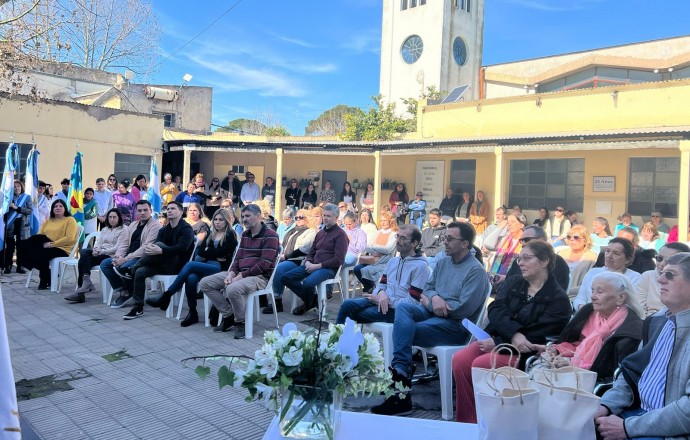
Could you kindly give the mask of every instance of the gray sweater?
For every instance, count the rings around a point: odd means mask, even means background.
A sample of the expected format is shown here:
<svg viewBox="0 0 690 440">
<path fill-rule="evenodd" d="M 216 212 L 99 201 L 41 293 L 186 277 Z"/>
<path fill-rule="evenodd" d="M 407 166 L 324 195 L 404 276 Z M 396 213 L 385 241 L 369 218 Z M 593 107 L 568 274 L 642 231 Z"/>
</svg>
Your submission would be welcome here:
<svg viewBox="0 0 690 440">
<path fill-rule="evenodd" d="M 426 284 L 423 294 L 429 298 L 428 310 L 433 311 L 431 300 L 434 296 L 440 296 L 450 307 L 447 318 L 459 320 L 466 318 L 472 321 L 476 320 L 484 304 L 489 291 L 488 277 L 483 267 L 472 253 L 468 253 L 459 263 L 453 263 L 452 258 L 447 256 L 439 260 L 430 280 Z"/>
<path fill-rule="evenodd" d="M 384 290 L 388 296 L 393 307 L 400 303 L 418 303 L 425 285 L 430 275 L 430 269 L 428 264 L 426 258 L 420 255 L 413 255 L 405 258 L 395 257 L 388 262 L 385 271 L 376 287 L 375 291 Z"/>
</svg>

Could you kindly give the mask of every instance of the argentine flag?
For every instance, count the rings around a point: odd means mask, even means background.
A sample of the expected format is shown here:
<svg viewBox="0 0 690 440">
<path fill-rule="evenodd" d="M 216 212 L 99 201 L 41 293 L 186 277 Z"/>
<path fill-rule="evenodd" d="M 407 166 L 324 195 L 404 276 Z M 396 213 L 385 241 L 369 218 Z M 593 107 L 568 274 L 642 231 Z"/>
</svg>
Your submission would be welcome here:
<svg viewBox="0 0 690 440">
<path fill-rule="evenodd" d="M 83 200 L 82 179 L 82 162 L 81 160 L 82 154 L 77 151 L 74 161 L 72 172 L 70 179 L 70 185 L 68 194 L 69 210 L 76 222 L 80 225 L 84 226 Z"/>
<path fill-rule="evenodd" d="M 15 173 L 19 163 L 18 148 L 16 144 L 12 143 L 9 146 L 6 152 L 6 162 L 2 182 L 2 186 L 0 189 L 0 249 L 4 249 L 5 233 L 5 229 L 4 216 L 8 211 L 13 198 L 14 188 Z"/>
<path fill-rule="evenodd" d="M 38 176 L 38 161 L 40 152 L 34 148 L 29 153 L 27 161 L 27 165 L 25 175 L 25 191 L 30 197 L 33 202 L 33 209 L 32 216 L 30 220 L 30 230 L 32 236 L 37 234 L 40 227 L 38 204 L 38 198 L 37 191 L 39 179 Z"/>
<path fill-rule="evenodd" d="M 152 204 L 152 210 L 154 214 L 160 214 L 162 207 L 162 200 L 160 194 L 160 180 L 159 173 L 156 161 L 154 156 L 151 160 L 150 175 L 149 182 L 149 186 L 147 192 L 147 200 Z"/>
</svg>

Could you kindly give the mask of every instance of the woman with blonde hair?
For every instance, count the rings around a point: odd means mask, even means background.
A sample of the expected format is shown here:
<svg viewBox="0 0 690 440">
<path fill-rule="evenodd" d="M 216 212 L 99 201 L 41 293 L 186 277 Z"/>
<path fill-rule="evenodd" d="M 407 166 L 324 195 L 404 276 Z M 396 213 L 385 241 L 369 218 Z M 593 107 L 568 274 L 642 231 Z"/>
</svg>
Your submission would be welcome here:
<svg viewBox="0 0 690 440">
<path fill-rule="evenodd" d="M 599 253 L 602 247 L 605 247 L 613 237 L 610 228 L 609 223 L 607 219 L 603 217 L 596 217 L 593 222 L 592 227 L 593 232 L 591 236 L 593 244 L 592 247 L 592 252 Z"/>
<path fill-rule="evenodd" d="M 314 227 L 318 230 L 323 228 L 323 207 L 315 207 L 308 211 L 310 216 L 310 227 Z"/>
<path fill-rule="evenodd" d="M 280 256 L 280 261 L 276 266 L 273 281 L 273 290 L 277 312 L 283 312 L 282 295 L 284 291 L 282 276 L 286 273 L 300 266 L 306 258 L 311 249 L 315 237 L 318 230 L 311 218 L 310 211 L 303 209 L 299 209 L 294 218 L 294 227 L 289 231 L 285 235 L 282 242 L 282 252 Z M 261 310 L 263 314 L 273 314 L 273 306 L 269 304 Z"/>
<path fill-rule="evenodd" d="M 269 201 L 264 199 L 265 200 L 259 200 L 252 202 L 255 204 L 261 209 L 263 221 L 267 228 L 274 231 L 277 231 L 278 225 L 275 219 L 272 215 L 272 211 L 271 206 Z"/>
<path fill-rule="evenodd" d="M 590 266 L 597 260 L 598 254 L 591 250 L 593 243 L 590 235 L 586 227 L 580 223 L 571 227 L 567 233 L 565 240 L 568 247 L 562 249 L 557 252 L 558 255 L 565 259 L 568 265 L 571 270 L 580 263 L 586 261 L 591 262 Z"/>
<path fill-rule="evenodd" d="M 145 301 L 151 306 L 166 310 L 174 293 L 178 291 L 184 286 L 184 291 L 189 309 L 187 316 L 181 323 L 181 327 L 187 327 L 200 321 L 196 309 L 197 305 L 198 283 L 203 278 L 228 269 L 238 243 L 237 237 L 232 227 L 234 217 L 231 211 L 221 208 L 214 214 L 209 233 L 198 243 L 194 259 L 184 265 L 180 272 L 168 289 L 159 296 Z"/>
<path fill-rule="evenodd" d="M 488 225 L 488 216 L 490 215 L 491 209 L 489 204 L 485 199 L 485 193 L 482 191 L 477 191 L 476 195 L 476 199 L 471 206 L 469 215 L 470 221 L 477 234 L 482 234 Z"/>
<path fill-rule="evenodd" d="M 658 230 L 655 224 L 651 222 L 648 222 L 643 225 L 641 229 L 640 234 L 639 246 L 645 249 L 653 249 L 658 251 L 665 245 L 665 240 L 661 238 Z"/>
<path fill-rule="evenodd" d="M 185 220 L 191 226 L 198 241 L 203 240 L 209 231 L 209 220 L 205 216 L 202 208 L 200 204 L 196 202 L 192 202 L 187 209 Z"/>
<path fill-rule="evenodd" d="M 379 228 L 372 244 L 366 247 L 363 254 L 359 257 L 359 263 L 353 270 L 353 271 L 363 287 L 363 291 L 371 293 L 376 283 L 385 269 L 388 261 L 395 255 L 395 250 L 396 234 L 398 230 L 398 226 L 394 217 L 391 213 L 380 213 L 379 220 Z"/>
</svg>

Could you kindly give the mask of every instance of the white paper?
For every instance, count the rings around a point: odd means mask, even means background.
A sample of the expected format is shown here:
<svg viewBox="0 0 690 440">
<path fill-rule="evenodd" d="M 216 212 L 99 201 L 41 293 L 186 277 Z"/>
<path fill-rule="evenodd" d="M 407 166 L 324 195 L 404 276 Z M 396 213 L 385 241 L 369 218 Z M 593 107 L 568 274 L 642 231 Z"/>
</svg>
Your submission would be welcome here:
<svg viewBox="0 0 690 440">
<path fill-rule="evenodd" d="M 462 322 L 463 326 L 478 340 L 482 340 L 489 339 L 490 335 L 482 329 L 466 318 Z"/>
</svg>

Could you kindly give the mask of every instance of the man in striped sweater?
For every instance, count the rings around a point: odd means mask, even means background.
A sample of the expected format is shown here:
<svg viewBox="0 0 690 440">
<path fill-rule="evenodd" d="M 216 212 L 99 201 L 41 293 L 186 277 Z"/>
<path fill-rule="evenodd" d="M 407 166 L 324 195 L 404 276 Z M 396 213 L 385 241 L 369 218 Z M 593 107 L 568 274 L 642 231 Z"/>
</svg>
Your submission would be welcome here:
<svg viewBox="0 0 690 440">
<path fill-rule="evenodd" d="M 242 222 L 246 229 L 242 234 L 238 251 L 229 270 L 203 278 L 200 282 L 199 287 L 202 292 L 207 295 L 222 317 L 222 322 L 213 330 L 217 332 L 225 332 L 235 327 L 234 339 L 243 339 L 245 335 L 245 304 L 247 295 L 256 291 L 264 289 L 274 269 L 280 245 L 277 233 L 267 228 L 262 221 L 261 209 L 256 204 L 246 204 L 241 211 Z"/>
</svg>

